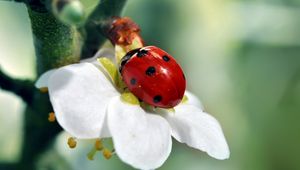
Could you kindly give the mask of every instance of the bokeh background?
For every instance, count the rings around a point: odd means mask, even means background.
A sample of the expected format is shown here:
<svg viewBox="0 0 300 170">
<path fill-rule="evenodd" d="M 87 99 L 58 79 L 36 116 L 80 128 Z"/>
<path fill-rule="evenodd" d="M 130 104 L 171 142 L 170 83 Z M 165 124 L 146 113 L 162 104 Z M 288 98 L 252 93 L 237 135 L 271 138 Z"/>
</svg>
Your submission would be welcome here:
<svg viewBox="0 0 300 170">
<path fill-rule="evenodd" d="M 158 0 L 129 0 L 124 10 L 124 15 L 129 16 L 140 25 L 144 39 L 148 45 L 155 45 L 164 49 L 174 56 L 181 64 L 186 74 L 189 89 L 201 99 L 207 111 L 220 121 L 231 150 L 231 156 L 229 160 L 219 161 L 209 157 L 205 153 L 191 149 L 174 141 L 172 154 L 160 170 L 280 170 L 284 169 L 293 170 L 300 170 L 300 20 L 300 0 Z M 29 18 L 25 6 L 17 3 L 0 1 L 0 66 L 6 72 L 13 77 L 35 79 L 35 56 Z M 55 140 L 55 146 L 41 157 L 37 163 L 41 169 L 72 169 L 76 170 L 89 169 L 103 169 L 107 170 L 126 169 L 133 169 L 123 163 L 115 156 L 110 160 L 106 160 L 99 154 L 94 161 L 87 161 L 86 154 L 92 146 L 91 141 L 81 142 L 75 150 L 70 150 L 66 144 L 68 134 L 62 133 Z M 22 142 L 22 121 L 25 116 L 23 112 L 25 105 L 19 98 L 8 92 L 0 90 L 0 162 L 14 162 L 18 159 Z M 84 1 L 87 9 L 92 9 L 93 0 Z"/>
</svg>

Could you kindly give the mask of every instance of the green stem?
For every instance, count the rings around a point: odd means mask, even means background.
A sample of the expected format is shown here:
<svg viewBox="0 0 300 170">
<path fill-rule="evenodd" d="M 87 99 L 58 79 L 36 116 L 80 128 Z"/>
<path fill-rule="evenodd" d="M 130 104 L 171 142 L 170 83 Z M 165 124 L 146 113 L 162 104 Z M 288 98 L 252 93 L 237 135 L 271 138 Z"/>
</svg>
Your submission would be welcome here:
<svg viewBox="0 0 300 170">
<path fill-rule="evenodd" d="M 80 34 L 75 27 L 69 27 L 63 24 L 54 17 L 51 13 L 47 12 L 37 12 L 30 9 L 28 10 L 31 21 L 32 29 L 34 37 L 34 42 L 37 59 L 37 67 L 38 75 L 48 70 L 66 65 L 73 63 L 78 62 L 80 58 L 81 46 L 82 43 Z"/>
<path fill-rule="evenodd" d="M 81 33 L 85 32 L 86 39 L 75 27 L 67 26 L 63 24 L 54 17 L 52 13 L 48 11 L 44 4 L 45 0 L 24 0 L 27 5 L 33 33 L 37 64 L 37 74 L 38 76 L 48 70 L 77 62 L 80 60 L 80 56 L 82 53 L 85 57 L 89 57 L 95 53 L 101 44 L 106 39 L 101 32 L 101 27 L 103 23 L 113 16 L 118 16 L 126 1 L 127 0 L 106 0 L 100 3 L 90 17 L 85 27 L 81 29 Z M 33 170 L 37 168 L 36 165 L 40 155 L 44 153 L 51 145 L 54 141 L 56 136 L 62 129 L 57 123 L 49 123 L 47 117 L 48 117 L 48 113 L 53 111 L 48 94 L 43 94 L 33 87 L 33 84 L 27 81 L 12 79 L 0 71 L 0 86 L 4 89 L 12 91 L 23 98 L 28 97 L 30 100 L 25 112 L 23 142 L 20 161 L 15 164 L 5 164 L 0 163 L 0 170 L 2 166 L 8 169 L 28 169 Z M 81 51 L 82 47 L 84 47 L 83 53 Z M 27 90 L 31 92 L 29 96 Z"/>
<path fill-rule="evenodd" d="M 54 18 L 54 16 L 48 12 L 41 12 L 30 9 L 28 9 L 30 19 L 31 19 L 32 30 L 34 38 L 34 43 L 37 60 L 37 74 L 39 75 L 48 70 L 79 61 L 79 57 L 81 49 L 80 36 L 74 27 L 67 27 Z M 24 132 L 21 159 L 18 165 L 20 169 L 36 169 L 35 164 L 39 158 L 39 157 L 53 142 L 56 136 L 61 130 L 60 126 L 56 123 L 49 123 L 47 117 L 48 117 L 48 113 L 53 111 L 49 98 L 48 94 L 42 94 L 37 90 L 35 90 L 32 104 L 28 106 L 26 110 L 24 124 L 25 128 Z"/>
<path fill-rule="evenodd" d="M 6 90 L 12 92 L 23 99 L 23 101 L 29 104 L 32 102 L 33 94 L 33 82 L 29 80 L 22 80 L 14 79 L 5 74 L 0 68 L 0 88 L 3 88 L 1 89 Z"/>
</svg>

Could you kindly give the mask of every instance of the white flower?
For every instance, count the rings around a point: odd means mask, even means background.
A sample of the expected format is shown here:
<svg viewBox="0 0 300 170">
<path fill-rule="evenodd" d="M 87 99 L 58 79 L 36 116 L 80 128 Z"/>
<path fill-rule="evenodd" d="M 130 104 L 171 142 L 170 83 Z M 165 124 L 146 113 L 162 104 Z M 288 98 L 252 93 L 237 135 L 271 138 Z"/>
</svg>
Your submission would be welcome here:
<svg viewBox="0 0 300 170">
<path fill-rule="evenodd" d="M 229 150 L 221 128 L 217 120 L 202 110 L 202 106 L 200 102 L 194 95 L 189 92 L 185 93 L 189 101 L 182 103 L 175 107 L 173 111 L 162 109 L 158 109 L 151 111 L 143 109 L 140 105 L 133 105 L 122 100 L 121 94 L 115 87 L 105 71 L 95 63 L 82 62 L 78 64 L 69 65 L 55 70 L 51 70 L 42 75 L 36 83 L 37 88 L 48 87 L 50 98 L 58 123 L 69 133 L 75 137 L 84 139 L 112 137 L 116 153 L 125 162 L 138 169 L 154 169 L 159 167 L 165 162 L 171 151 L 172 144 L 171 135 L 180 142 L 185 143 L 189 146 L 206 152 L 211 156 L 217 159 L 227 159 L 229 156 Z M 103 50 L 99 55 L 104 54 Z M 114 56 L 104 51 L 109 55 Z"/>
</svg>

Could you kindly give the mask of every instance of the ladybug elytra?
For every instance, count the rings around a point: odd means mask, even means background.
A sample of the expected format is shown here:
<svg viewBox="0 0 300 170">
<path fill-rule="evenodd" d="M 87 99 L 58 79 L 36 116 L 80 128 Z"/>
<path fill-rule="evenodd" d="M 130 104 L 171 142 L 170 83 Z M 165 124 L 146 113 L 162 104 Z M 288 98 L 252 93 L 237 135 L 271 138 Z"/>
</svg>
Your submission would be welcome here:
<svg viewBox="0 0 300 170">
<path fill-rule="evenodd" d="M 171 108 L 175 106 L 180 103 L 184 95 L 186 87 L 186 82 L 184 74 L 181 68 L 174 58 L 160 48 L 153 46 L 147 46 L 142 48 L 141 48 L 130 51 L 123 57 L 120 63 L 120 72 L 125 83 L 130 91 L 141 100 L 144 102 L 157 107 L 166 108 Z"/>
</svg>

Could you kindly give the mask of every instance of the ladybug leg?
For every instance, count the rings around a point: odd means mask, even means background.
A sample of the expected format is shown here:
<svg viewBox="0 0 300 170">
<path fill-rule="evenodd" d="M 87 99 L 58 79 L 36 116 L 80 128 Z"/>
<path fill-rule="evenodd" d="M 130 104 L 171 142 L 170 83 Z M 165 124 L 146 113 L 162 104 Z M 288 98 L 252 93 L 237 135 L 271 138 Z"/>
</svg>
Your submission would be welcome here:
<svg viewBox="0 0 300 170">
<path fill-rule="evenodd" d="M 153 106 L 153 111 L 158 114 L 172 113 L 175 114 L 175 109 L 173 108 L 164 109 L 166 108 L 155 107 L 155 109 Z"/>
<path fill-rule="evenodd" d="M 173 108 L 166 109 L 170 112 L 175 113 L 175 109 L 174 108 Z"/>
<path fill-rule="evenodd" d="M 169 113 L 174 113 L 175 115 L 175 109 L 173 108 L 167 108 L 169 109 L 162 108 L 155 106 L 150 105 L 144 102 L 141 102 L 140 105 L 144 110 L 154 113 L 160 114 Z"/>
<path fill-rule="evenodd" d="M 151 113 L 155 112 L 155 110 L 153 106 L 146 103 L 142 101 L 140 104 L 140 105 L 144 110 L 148 112 L 153 112 Z"/>
</svg>

